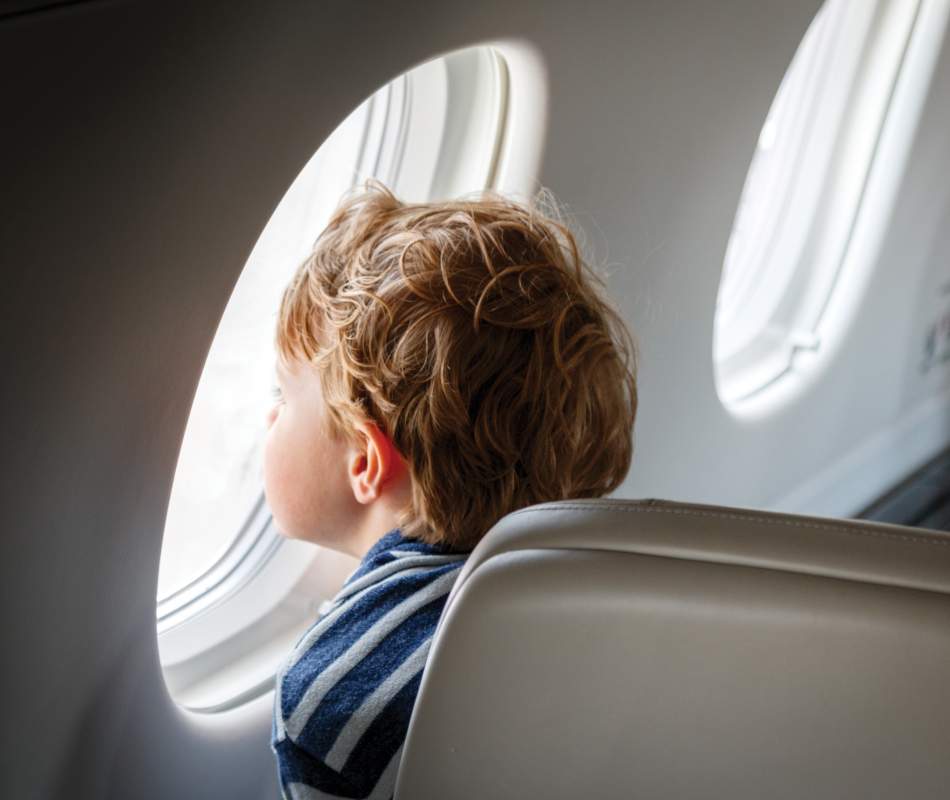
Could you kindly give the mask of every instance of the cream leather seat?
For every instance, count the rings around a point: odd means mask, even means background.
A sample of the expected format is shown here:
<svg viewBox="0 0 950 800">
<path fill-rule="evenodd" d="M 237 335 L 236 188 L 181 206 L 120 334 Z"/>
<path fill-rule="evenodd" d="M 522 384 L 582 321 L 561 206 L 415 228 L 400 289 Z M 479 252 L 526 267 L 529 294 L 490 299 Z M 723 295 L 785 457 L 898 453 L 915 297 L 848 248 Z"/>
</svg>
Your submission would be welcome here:
<svg viewBox="0 0 950 800">
<path fill-rule="evenodd" d="M 504 798 L 730 798 L 940 798 L 950 794 L 950 536 L 902 527 L 657 501 L 596 500 L 549 503 L 516 512 L 501 520 L 476 549 L 455 586 L 431 652 L 403 754 L 397 799 Z"/>
</svg>

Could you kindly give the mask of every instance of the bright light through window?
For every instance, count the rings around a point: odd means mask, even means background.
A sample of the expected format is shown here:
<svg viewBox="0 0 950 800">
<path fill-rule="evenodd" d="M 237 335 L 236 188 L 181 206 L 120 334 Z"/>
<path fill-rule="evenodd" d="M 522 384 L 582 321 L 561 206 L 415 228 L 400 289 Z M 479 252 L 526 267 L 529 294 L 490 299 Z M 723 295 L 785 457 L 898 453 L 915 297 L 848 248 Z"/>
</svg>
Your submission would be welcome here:
<svg viewBox="0 0 950 800">
<path fill-rule="evenodd" d="M 481 47 L 458 52 L 426 64 L 393 81 L 362 104 L 334 131 L 298 176 L 274 212 L 250 256 L 221 319 L 200 380 L 181 449 L 165 526 L 157 600 L 189 602 L 202 594 L 211 571 L 218 565 L 215 581 L 230 573 L 230 563 L 239 561 L 264 534 L 276 540 L 265 508 L 262 514 L 262 454 L 266 414 L 272 402 L 276 310 L 285 285 L 308 252 L 344 193 L 356 184 L 376 176 L 407 200 L 427 200 L 490 187 L 503 123 L 505 92 L 504 64 L 491 48 Z"/>
<path fill-rule="evenodd" d="M 807 114 L 809 101 L 814 95 L 821 80 L 821 57 L 829 48 L 829 34 L 833 35 L 835 21 L 823 6 L 809 28 L 784 78 L 761 130 L 740 202 L 725 258 L 717 306 L 717 325 L 726 333 L 742 313 L 743 303 L 757 279 L 765 281 L 758 267 L 767 256 L 772 238 L 762 234 L 776 229 L 785 210 L 786 191 L 799 158 L 812 130 Z M 770 278 L 777 280 L 774 269 Z"/>
<path fill-rule="evenodd" d="M 284 197 L 256 245 L 228 303 L 206 361 L 183 442 L 166 523 L 159 583 L 159 599 L 170 595 L 206 570 L 226 549 L 249 518 L 260 495 L 264 419 L 272 401 L 274 351 L 272 343 L 276 309 L 284 286 L 309 251 L 340 197 L 355 181 L 361 139 L 368 114 L 366 103 L 348 117 L 311 159 Z"/>
<path fill-rule="evenodd" d="M 759 135 L 724 260 L 714 325 L 714 361 L 717 390 L 727 406 L 734 407 L 794 369 L 796 353 L 816 350 L 823 344 L 817 328 L 845 259 L 897 80 L 918 17 L 919 0 L 827 0 L 809 27 L 783 79 Z"/>
</svg>

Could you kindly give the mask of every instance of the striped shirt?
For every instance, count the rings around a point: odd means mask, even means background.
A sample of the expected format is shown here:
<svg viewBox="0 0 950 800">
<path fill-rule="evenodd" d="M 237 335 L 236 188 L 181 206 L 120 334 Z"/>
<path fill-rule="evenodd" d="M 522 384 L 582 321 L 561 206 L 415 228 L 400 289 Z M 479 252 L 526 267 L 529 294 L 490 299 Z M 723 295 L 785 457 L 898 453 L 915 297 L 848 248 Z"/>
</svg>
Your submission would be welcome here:
<svg viewBox="0 0 950 800">
<path fill-rule="evenodd" d="M 371 549 L 320 618 L 298 643 L 277 679 L 272 740 L 284 798 L 295 800 L 322 800 L 326 798 L 392 798 L 403 744 L 429 648 L 446 599 L 468 554 L 404 538 L 398 529 L 386 533 Z"/>
</svg>

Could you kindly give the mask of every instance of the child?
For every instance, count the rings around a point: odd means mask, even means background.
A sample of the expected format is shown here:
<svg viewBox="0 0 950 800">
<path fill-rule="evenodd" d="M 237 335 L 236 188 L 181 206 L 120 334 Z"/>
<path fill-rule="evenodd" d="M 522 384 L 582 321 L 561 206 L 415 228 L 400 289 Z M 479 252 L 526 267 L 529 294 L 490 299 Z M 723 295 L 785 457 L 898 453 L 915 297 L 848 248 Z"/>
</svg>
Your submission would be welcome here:
<svg viewBox="0 0 950 800">
<path fill-rule="evenodd" d="M 629 467 L 636 402 L 634 347 L 620 318 L 603 298 L 600 283 L 583 262 L 571 232 L 539 211 L 493 195 L 479 200 L 406 205 L 377 183 L 344 201 L 285 291 L 277 325 L 279 401 L 270 414 L 264 467 L 266 496 L 281 533 L 355 555 L 363 560 L 324 614 L 298 644 L 277 680 L 273 743 L 285 798 L 392 797 L 402 747 L 430 643 L 449 592 L 467 554 L 502 515 L 542 501 L 600 496 L 619 486 Z"/>
</svg>

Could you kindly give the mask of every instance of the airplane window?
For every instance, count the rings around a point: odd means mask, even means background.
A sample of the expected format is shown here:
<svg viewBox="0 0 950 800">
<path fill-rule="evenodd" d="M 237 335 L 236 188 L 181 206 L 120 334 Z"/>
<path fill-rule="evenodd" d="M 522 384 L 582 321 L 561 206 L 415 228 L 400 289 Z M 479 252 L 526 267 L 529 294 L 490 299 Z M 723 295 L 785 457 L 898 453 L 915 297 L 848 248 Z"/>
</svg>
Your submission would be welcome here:
<svg viewBox="0 0 950 800">
<path fill-rule="evenodd" d="M 313 618 L 320 601 L 312 585 L 322 581 L 328 597 L 351 566 L 346 558 L 301 543 L 283 540 L 275 530 L 263 496 L 262 453 L 266 413 L 272 402 L 274 362 L 273 331 L 280 294 L 346 190 L 375 176 L 406 200 L 438 199 L 499 186 L 499 156 L 510 109 L 507 61 L 498 48 L 484 46 L 465 49 L 423 64 L 381 88 L 351 113 L 320 147 L 289 188 L 261 234 L 232 293 L 210 349 L 192 407 L 177 466 L 164 532 L 158 591 L 159 647 L 168 688 L 180 703 L 196 709 L 215 710 L 271 687 L 274 665 L 259 653 L 263 644 L 270 643 L 278 661 Z"/>
<path fill-rule="evenodd" d="M 326 221 L 337 198 L 354 183 L 360 162 L 363 133 L 371 129 L 379 106 L 389 100 L 388 87 L 352 112 L 317 152 L 288 191 L 255 246 L 228 303 L 209 352 L 192 408 L 180 454 L 166 520 L 157 597 L 162 601 L 180 592 L 223 556 L 245 532 L 252 536 L 258 532 L 246 529 L 256 521 L 267 524 L 257 513 L 261 498 L 261 422 L 271 402 L 273 356 L 270 329 L 282 289 Z"/>
<path fill-rule="evenodd" d="M 832 294 L 851 240 L 887 114 L 919 15 L 919 0 L 826 0 L 806 33 L 784 77 L 761 130 L 741 198 L 724 260 L 715 316 L 714 357 L 717 391 L 728 408 L 741 409 L 741 403 L 794 369 L 796 354 L 823 346 L 818 324 Z"/>
</svg>

